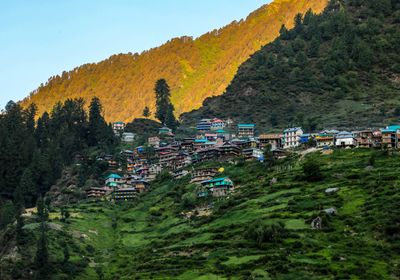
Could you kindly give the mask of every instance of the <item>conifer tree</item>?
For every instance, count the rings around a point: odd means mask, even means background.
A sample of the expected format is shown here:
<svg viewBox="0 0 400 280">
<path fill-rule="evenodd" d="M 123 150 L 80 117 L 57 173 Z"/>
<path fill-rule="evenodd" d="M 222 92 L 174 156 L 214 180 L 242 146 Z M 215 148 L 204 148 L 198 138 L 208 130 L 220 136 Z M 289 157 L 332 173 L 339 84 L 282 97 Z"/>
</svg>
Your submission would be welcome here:
<svg viewBox="0 0 400 280">
<path fill-rule="evenodd" d="M 156 113 L 156 117 L 161 123 L 165 124 L 166 118 L 168 113 L 170 102 L 170 95 L 171 97 L 169 85 L 167 83 L 165 79 L 161 79 L 156 82 L 155 88 L 156 98 L 156 107 L 157 105 Z"/>
<path fill-rule="evenodd" d="M 143 116 L 146 118 L 150 117 L 151 113 L 149 108 L 150 107 L 146 106 L 143 111 Z"/>
</svg>

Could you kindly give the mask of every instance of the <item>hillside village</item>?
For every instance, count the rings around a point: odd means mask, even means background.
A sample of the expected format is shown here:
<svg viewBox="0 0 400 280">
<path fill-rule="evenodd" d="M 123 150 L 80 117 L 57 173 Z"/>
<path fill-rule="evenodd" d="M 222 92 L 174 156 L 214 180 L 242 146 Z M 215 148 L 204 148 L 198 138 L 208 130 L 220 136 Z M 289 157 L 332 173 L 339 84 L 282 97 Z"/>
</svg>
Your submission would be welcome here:
<svg viewBox="0 0 400 280">
<path fill-rule="evenodd" d="M 330 154 L 334 148 L 400 148 L 400 125 L 394 125 L 379 129 L 370 129 L 354 131 L 323 130 L 316 133 L 307 133 L 300 127 L 287 128 L 280 133 L 257 133 L 255 124 L 243 123 L 235 124 L 230 120 L 223 120 L 216 118 L 200 120 L 196 126 L 197 133 L 193 137 L 180 139 L 176 137 L 171 129 L 165 126 L 158 129 L 158 135 L 154 135 L 148 138 L 146 145 L 134 147 L 135 133 L 125 131 L 126 124 L 122 122 L 117 122 L 112 125 L 115 135 L 120 136 L 122 143 L 133 148 L 120 151 L 123 160 L 118 161 L 111 155 L 105 155 L 96 160 L 107 162 L 109 167 L 108 175 L 104 178 L 103 187 L 93 187 L 86 190 L 87 199 L 107 199 L 119 202 L 134 200 L 141 193 L 146 192 L 159 174 L 166 172 L 178 179 L 190 174 L 192 183 L 198 184 L 197 197 L 224 197 L 234 190 L 234 183 L 229 178 L 219 177 L 220 171 L 216 168 L 209 168 L 193 169 L 192 165 L 198 163 L 206 161 L 217 161 L 256 160 L 262 162 L 267 161 L 271 158 L 283 158 L 292 153 L 318 149 Z"/>
</svg>

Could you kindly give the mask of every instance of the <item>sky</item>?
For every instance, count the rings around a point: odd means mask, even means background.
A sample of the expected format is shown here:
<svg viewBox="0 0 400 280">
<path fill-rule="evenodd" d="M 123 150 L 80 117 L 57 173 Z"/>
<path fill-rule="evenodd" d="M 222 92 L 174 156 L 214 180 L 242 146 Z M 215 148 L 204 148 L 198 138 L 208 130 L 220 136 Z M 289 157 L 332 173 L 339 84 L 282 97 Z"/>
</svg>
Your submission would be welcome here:
<svg viewBox="0 0 400 280">
<path fill-rule="evenodd" d="M 98 62 L 116 53 L 140 52 L 160 45 L 172 38 L 186 35 L 196 37 L 213 29 L 222 27 L 230 22 L 244 18 L 251 12 L 272 0 L 0 0 L 0 109 L 4 107 L 9 100 L 17 101 L 22 99 L 50 77 L 72 69 L 86 63 Z"/>
</svg>

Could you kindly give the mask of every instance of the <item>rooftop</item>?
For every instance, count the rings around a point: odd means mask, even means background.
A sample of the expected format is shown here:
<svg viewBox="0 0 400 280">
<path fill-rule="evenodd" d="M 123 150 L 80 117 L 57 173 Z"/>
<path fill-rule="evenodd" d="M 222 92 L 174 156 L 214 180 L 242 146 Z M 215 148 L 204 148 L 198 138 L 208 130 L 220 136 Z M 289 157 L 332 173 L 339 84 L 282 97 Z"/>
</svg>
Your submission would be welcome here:
<svg viewBox="0 0 400 280">
<path fill-rule="evenodd" d="M 238 124 L 238 127 L 241 128 L 254 128 L 255 126 L 255 124 Z"/>
</svg>

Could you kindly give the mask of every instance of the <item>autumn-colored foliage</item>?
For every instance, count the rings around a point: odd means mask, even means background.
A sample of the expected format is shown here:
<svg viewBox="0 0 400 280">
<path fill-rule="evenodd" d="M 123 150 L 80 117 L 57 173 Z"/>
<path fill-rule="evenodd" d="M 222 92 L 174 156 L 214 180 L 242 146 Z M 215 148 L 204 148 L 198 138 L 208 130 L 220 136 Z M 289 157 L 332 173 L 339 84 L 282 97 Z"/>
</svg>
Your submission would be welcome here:
<svg viewBox="0 0 400 280">
<path fill-rule="evenodd" d="M 155 104 L 154 83 L 161 78 L 166 79 L 171 89 L 171 100 L 174 105 L 178 115 L 200 107 L 204 99 L 211 96 L 222 94 L 234 76 L 240 64 L 247 60 L 249 56 L 277 37 L 283 23 L 288 27 L 293 27 L 293 19 L 297 13 L 304 13 L 310 8 L 315 12 L 321 12 L 327 4 L 327 0 L 277 0 L 270 4 L 262 7 L 251 14 L 244 20 L 237 22 L 233 22 L 221 29 L 210 32 L 196 39 L 189 37 L 176 38 L 157 48 L 152 49 L 141 54 L 122 54 L 114 55 L 100 63 L 83 65 L 72 70 L 50 78 L 46 84 L 42 85 L 21 103 L 25 107 L 31 103 L 36 103 L 40 114 L 45 111 L 51 109 L 56 102 L 72 98 L 82 97 L 87 101 L 96 96 L 100 98 L 104 106 L 105 116 L 108 121 L 129 121 L 142 115 L 144 109 L 147 105 L 151 112 L 155 112 Z"/>
</svg>

